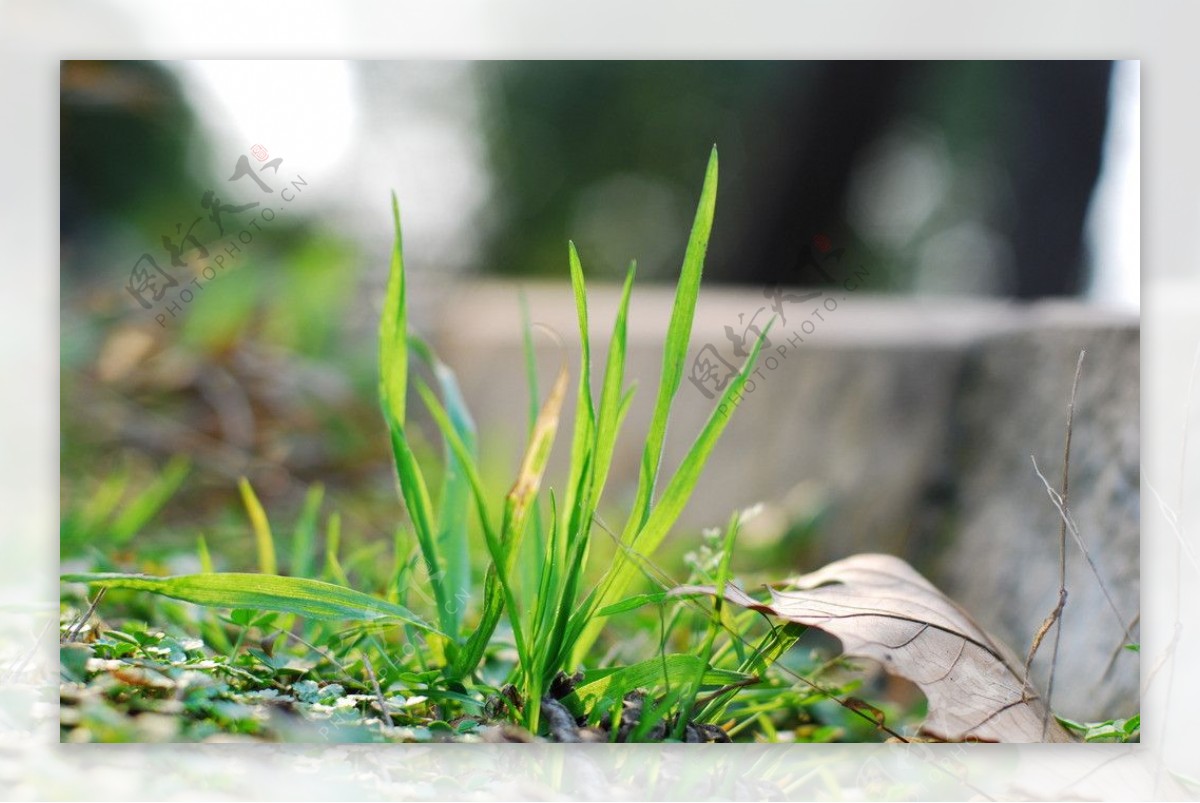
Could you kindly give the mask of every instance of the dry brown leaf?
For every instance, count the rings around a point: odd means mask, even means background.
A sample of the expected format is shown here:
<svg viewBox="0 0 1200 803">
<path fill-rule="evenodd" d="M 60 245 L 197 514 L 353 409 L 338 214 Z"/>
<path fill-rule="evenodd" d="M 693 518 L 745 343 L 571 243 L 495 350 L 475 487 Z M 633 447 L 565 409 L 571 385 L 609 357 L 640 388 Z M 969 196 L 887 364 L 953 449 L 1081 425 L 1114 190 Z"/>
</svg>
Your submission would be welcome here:
<svg viewBox="0 0 1200 803">
<path fill-rule="evenodd" d="M 1071 737 L 1050 714 L 1034 688 L 1024 682 L 1022 663 L 1009 648 L 988 635 L 967 614 L 902 559 L 882 554 L 861 554 L 835 562 L 809 574 L 789 580 L 784 590 L 771 589 L 772 604 L 758 602 L 733 585 L 726 588 L 724 595 L 730 602 L 827 632 L 841 641 L 845 655 L 874 659 L 888 672 L 914 682 L 928 698 L 928 715 L 922 730 L 947 741 L 973 740 L 1003 742 L 1071 742 Z M 712 587 L 687 586 L 675 590 L 675 594 L 716 592 Z"/>
</svg>

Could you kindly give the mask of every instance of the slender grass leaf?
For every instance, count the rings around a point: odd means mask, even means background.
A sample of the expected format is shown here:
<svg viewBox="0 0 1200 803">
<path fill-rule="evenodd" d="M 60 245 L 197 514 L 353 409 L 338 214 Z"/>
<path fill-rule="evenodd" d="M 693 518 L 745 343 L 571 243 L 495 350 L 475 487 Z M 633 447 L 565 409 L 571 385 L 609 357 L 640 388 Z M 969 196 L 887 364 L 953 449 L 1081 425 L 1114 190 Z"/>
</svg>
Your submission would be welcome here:
<svg viewBox="0 0 1200 803">
<path fill-rule="evenodd" d="M 533 336 L 533 327 L 527 296 L 522 288 L 518 293 L 523 350 L 528 388 L 528 427 L 527 438 L 532 439 L 537 423 L 540 407 L 540 387 Z M 530 515 L 534 541 L 529 549 L 528 559 L 519 562 L 520 577 L 511 580 L 522 588 L 528 589 L 536 587 L 538 557 L 545 554 L 544 532 L 540 508 L 535 502 L 531 507 Z"/>
<path fill-rule="evenodd" d="M 645 593 L 633 595 L 620 602 L 606 606 L 596 611 L 595 616 L 600 617 L 610 616 L 634 610 L 649 604 L 662 604 L 668 596 L 666 591 L 659 592 Z"/>
<path fill-rule="evenodd" d="M 349 586 L 349 581 L 342 567 L 339 559 L 341 524 L 340 514 L 334 511 L 329 517 L 326 528 L 326 541 L 325 564 L 323 576 L 335 579 L 340 585 Z"/>
<path fill-rule="evenodd" d="M 422 471 L 410 446 L 403 424 L 393 419 L 389 421 L 398 482 L 420 548 L 439 613 L 439 621 L 445 628 L 451 618 L 445 590 L 445 571 L 440 558 L 434 527 L 432 504 Z"/>
<path fill-rule="evenodd" d="M 406 422 L 407 363 L 408 357 L 407 348 L 406 283 L 403 258 L 403 246 L 398 199 L 393 192 L 392 197 L 393 222 L 395 232 L 389 277 L 379 331 L 379 346 L 380 398 L 386 415 L 398 422 Z"/>
<path fill-rule="evenodd" d="M 664 685 L 673 686 L 694 678 L 697 671 L 705 668 L 699 656 L 687 654 L 677 654 L 653 658 L 633 665 L 617 669 L 597 670 L 585 673 L 584 680 L 564 702 L 570 701 L 579 705 L 582 711 L 590 711 L 598 706 L 603 707 L 606 701 L 619 701 L 629 692 L 642 688 Z M 753 677 L 736 671 L 710 668 L 704 671 L 703 684 L 718 686 L 745 681 Z"/>
<path fill-rule="evenodd" d="M 309 577 L 313 574 L 315 559 L 317 521 L 324 494 L 324 487 L 318 483 L 311 485 L 307 492 L 304 503 L 292 533 L 290 568 L 291 575 L 298 577 Z"/>
<path fill-rule="evenodd" d="M 463 651 L 463 660 L 454 668 L 459 677 L 473 671 L 498 623 L 504 608 L 508 608 L 510 621 L 523 665 L 529 664 L 531 658 L 518 611 L 515 606 L 516 594 L 511 582 L 529 509 L 536 496 L 555 435 L 569 377 L 565 363 L 540 411 L 523 458 L 516 483 L 507 495 L 497 552 L 488 573 L 482 618 Z"/>
<path fill-rule="evenodd" d="M 95 493 L 89 498 L 77 517 L 77 527 L 88 536 L 99 533 L 116 511 L 125 492 L 129 481 L 128 468 L 123 468 L 104 478 Z"/>
<path fill-rule="evenodd" d="M 763 343 L 773 324 L 772 319 L 757 340 L 740 373 L 730 382 L 717 407 L 712 413 L 667 486 L 644 527 L 636 535 L 633 541 L 645 555 L 653 552 L 675 523 L 682 512 L 701 474 L 703 467 L 730 419 L 730 413 L 754 369 Z"/>
<path fill-rule="evenodd" d="M 523 290 L 518 290 L 518 300 L 522 333 L 522 353 L 525 364 L 525 371 L 528 390 L 529 403 L 528 412 L 528 434 L 531 435 L 538 416 L 540 393 L 535 351 L 532 333 L 532 322 L 527 297 Z"/>
<path fill-rule="evenodd" d="M 536 497 L 555 437 L 569 377 L 565 363 L 560 369 L 555 382 L 538 416 L 518 473 L 517 481 L 507 495 L 501 537 L 507 564 L 505 568 L 511 573 L 530 508 Z"/>
<path fill-rule="evenodd" d="M 608 475 L 618 433 L 624 416 L 625 402 L 622 397 L 627 340 L 627 320 L 632 288 L 636 271 L 636 263 L 633 263 L 627 272 L 610 341 L 601 396 L 596 438 L 596 458 L 593 465 L 593 498 L 597 500 L 601 497 Z"/>
<path fill-rule="evenodd" d="M 662 372 L 658 392 L 643 454 L 636 497 L 626 532 L 637 532 L 645 522 L 652 503 L 665 440 L 671 405 L 682 380 L 705 257 L 715 210 L 718 170 L 718 158 L 715 146 L 711 153 L 691 232 L 686 249 L 664 347 Z"/>
<path fill-rule="evenodd" d="M 453 624 L 448 603 L 444 569 L 439 554 L 432 504 L 423 474 L 411 448 L 406 429 L 406 401 L 408 377 L 408 347 L 406 300 L 406 283 L 403 255 L 403 241 L 398 201 L 393 192 L 392 201 L 395 236 L 389 278 L 379 332 L 380 376 L 380 399 L 391 440 L 400 490 L 420 547 L 438 609 L 439 621 L 445 629 Z"/>
<path fill-rule="evenodd" d="M 642 555 L 652 555 L 681 514 L 698 480 L 704 465 L 730 418 L 730 413 L 736 406 L 734 399 L 740 397 L 746 383 L 753 371 L 763 343 L 774 322 L 772 318 L 756 341 L 740 372 L 727 385 L 717 405 L 671 479 L 645 525 L 639 530 L 621 538 L 626 547 Z M 594 602 L 600 608 L 623 596 L 639 573 L 638 565 L 629 556 L 626 549 L 619 549 L 614 556 L 613 564 L 602 580 Z M 590 610 L 582 609 L 577 613 L 579 638 L 575 646 L 575 656 L 578 660 L 594 641 L 604 623 L 592 619 Z"/>
<path fill-rule="evenodd" d="M 251 522 L 253 533 L 255 537 L 259 570 L 264 574 L 273 575 L 277 574 L 277 563 L 273 537 L 266 514 L 247 478 L 243 477 L 239 481 L 239 488 L 244 505 Z"/>
<path fill-rule="evenodd" d="M 219 573 L 156 577 L 146 575 L 107 573 L 76 573 L 61 575 L 62 582 L 84 583 L 96 587 L 146 591 L 203 606 L 294 614 L 312 619 L 327 620 L 366 620 L 393 618 L 432 633 L 439 632 L 406 608 L 354 590 L 312 579 L 248 573 Z"/>
<path fill-rule="evenodd" d="M 504 608 L 505 593 L 496 568 L 504 563 L 504 553 L 500 538 L 493 527 L 482 482 L 473 458 L 459 433 L 454 428 L 447 412 L 427 385 L 417 377 L 416 388 L 446 441 L 454 452 L 464 470 L 474 498 L 478 516 L 492 560 L 485 574 L 481 622 L 458 653 L 457 659 L 445 670 L 450 680 L 458 680 L 472 673 L 481 660 Z"/>
<path fill-rule="evenodd" d="M 481 613 L 480 623 L 470 636 L 458 655 L 458 660 L 453 663 L 447 673 L 451 680 L 457 680 L 465 677 L 473 672 L 481 660 L 504 610 L 507 596 L 497 570 L 497 563 L 493 562 L 488 567 L 485 574 L 484 586 L 483 609 Z"/>
<path fill-rule="evenodd" d="M 214 570 L 212 559 L 204 535 L 198 536 L 197 550 L 197 554 L 202 573 L 212 573 Z"/>
<path fill-rule="evenodd" d="M 119 545 L 127 543 L 131 538 L 142 530 L 145 526 L 162 508 L 176 492 L 190 471 L 190 462 L 186 457 L 176 456 L 170 460 L 162 472 L 149 487 L 123 508 L 116 516 L 107 531 L 114 542 Z"/>
<path fill-rule="evenodd" d="M 470 549 L 468 539 L 468 518 L 470 506 L 471 486 L 467 468 L 448 439 L 443 438 L 445 470 L 437 512 L 437 541 L 440 557 L 445 563 L 447 597 L 450 604 L 450 632 L 458 632 L 466 600 L 470 598 L 471 582 Z M 468 461 L 473 467 L 477 460 L 476 429 L 454 372 L 438 358 L 424 341 L 412 337 L 411 346 L 431 369 L 438 383 L 449 422 L 468 455 Z"/>
<path fill-rule="evenodd" d="M 451 448 L 463 469 L 476 504 L 477 513 L 489 551 L 494 561 L 499 560 L 501 555 L 499 538 L 492 524 L 485 491 L 476 462 L 468 446 L 451 421 L 448 413 L 428 386 L 418 377 L 416 381 L 416 388 L 446 442 Z"/>
<path fill-rule="evenodd" d="M 592 448 L 596 423 L 596 415 L 591 390 L 591 357 L 588 313 L 585 281 L 581 262 L 573 242 L 568 244 L 570 272 L 580 334 L 581 354 L 575 419 L 567 486 L 567 494 L 563 511 L 564 525 L 561 531 L 565 535 L 570 533 L 569 522 L 575 509 L 584 465 Z M 555 559 L 560 560 L 565 559 L 565 543 L 564 549 L 555 553 Z"/>
</svg>

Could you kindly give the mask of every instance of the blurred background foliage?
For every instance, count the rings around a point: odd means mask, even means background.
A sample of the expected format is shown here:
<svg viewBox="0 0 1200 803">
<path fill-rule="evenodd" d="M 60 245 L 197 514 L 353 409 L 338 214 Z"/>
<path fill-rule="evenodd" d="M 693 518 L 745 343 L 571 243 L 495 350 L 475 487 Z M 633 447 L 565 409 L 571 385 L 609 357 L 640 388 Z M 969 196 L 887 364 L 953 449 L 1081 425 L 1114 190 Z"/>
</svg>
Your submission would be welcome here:
<svg viewBox="0 0 1200 803">
<path fill-rule="evenodd" d="M 67 61 L 61 72 L 61 446 L 63 558 L 143 570 L 192 569 L 196 535 L 203 534 L 219 568 L 246 568 L 254 562 L 235 480 L 249 475 L 267 507 L 290 524 L 313 482 L 325 485 L 327 508 L 342 512 L 344 541 L 366 558 L 391 540 L 400 521 L 385 432 L 376 407 L 373 335 L 389 245 L 387 190 L 395 186 L 404 205 L 416 325 L 438 314 L 451 280 L 483 277 L 566 280 L 565 240 L 577 241 L 594 282 L 617 278 L 636 256 L 640 282 L 673 280 L 708 147 L 721 148 L 721 195 L 705 281 L 756 285 L 813 283 L 798 264 L 812 237 L 823 234 L 888 270 L 877 292 L 1034 298 L 1088 293 L 1094 259 L 1086 223 L 1103 166 L 1113 65 L 1107 62 L 780 62 L 180 63 Z M 225 217 L 239 224 L 223 234 L 214 231 L 203 198 L 211 190 L 239 208 L 268 197 L 238 176 L 237 159 L 245 157 L 258 175 L 281 191 L 290 180 L 297 202 L 228 251 L 258 209 Z M 174 267 L 164 247 L 180 241 L 194 218 L 200 247 L 230 253 L 229 266 L 209 281 L 195 259 Z M 147 309 L 128 290 L 143 253 L 179 282 Z M 283 162 L 267 173 L 253 145 Z M 497 487 L 504 487 L 512 467 L 494 466 Z"/>
</svg>

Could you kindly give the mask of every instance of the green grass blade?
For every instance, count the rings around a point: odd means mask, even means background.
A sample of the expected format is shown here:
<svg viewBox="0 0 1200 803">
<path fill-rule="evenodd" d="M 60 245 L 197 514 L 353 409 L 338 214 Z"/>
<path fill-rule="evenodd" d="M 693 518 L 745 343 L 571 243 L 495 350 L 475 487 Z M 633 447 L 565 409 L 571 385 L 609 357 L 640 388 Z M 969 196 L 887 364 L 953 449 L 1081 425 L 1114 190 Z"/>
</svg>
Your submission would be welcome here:
<svg viewBox="0 0 1200 803">
<path fill-rule="evenodd" d="M 309 577 L 313 575 L 315 560 L 317 521 L 324 494 L 323 485 L 317 483 L 309 488 L 299 517 L 293 531 L 291 544 L 290 575 L 297 577 Z"/>
<path fill-rule="evenodd" d="M 640 593 L 621 601 L 604 607 L 598 610 L 595 615 L 599 617 L 609 616 L 634 610 L 649 604 L 662 604 L 667 598 L 667 591 Z"/>
<path fill-rule="evenodd" d="M 578 530 L 567 535 L 567 553 L 564 563 L 553 562 L 553 591 L 543 602 L 543 632 L 547 635 L 538 649 L 539 666 L 536 673 L 547 684 L 559 669 L 569 669 L 563 661 L 570 655 L 570 644 L 566 640 L 570 619 L 577 607 L 577 597 L 589 551 L 591 514 L 594 508 L 591 490 L 591 465 L 590 458 L 585 460 L 578 480 L 580 487 L 577 492 L 579 516 L 587 517 L 579 522 L 573 514 L 569 519 L 570 525 Z"/>
<path fill-rule="evenodd" d="M 204 535 L 198 536 L 197 550 L 197 554 L 202 573 L 212 573 L 214 570 L 213 562 Z"/>
<path fill-rule="evenodd" d="M 530 629 L 534 652 L 539 659 L 543 659 L 548 653 L 544 646 L 548 634 L 553 625 L 551 617 L 559 602 L 561 591 L 561 565 L 551 554 L 541 559 L 540 572 Z M 551 515 L 549 521 L 550 531 L 549 535 L 552 544 L 563 537 L 558 533 L 559 528 L 555 496 L 552 489 L 549 494 Z"/>
<path fill-rule="evenodd" d="M 730 419 L 729 411 L 735 406 L 733 399 L 739 397 L 756 364 L 758 356 L 767 333 L 772 328 L 773 320 L 764 329 L 738 375 L 729 383 L 719 402 L 668 484 L 645 525 L 632 541 L 645 555 L 653 552 L 675 523 L 682 512 L 701 474 L 703 467 Z"/>
<path fill-rule="evenodd" d="M 262 574 L 272 575 L 277 574 L 277 566 L 276 555 L 273 538 L 267 517 L 261 504 L 247 479 L 243 476 L 239 481 L 239 488 L 243 502 L 250 520 L 255 538 L 259 570 Z"/>
<path fill-rule="evenodd" d="M 505 593 L 496 567 L 504 564 L 504 554 L 499 535 L 492 526 L 484 488 L 475 462 L 460 434 L 455 429 L 447 412 L 429 387 L 418 378 L 416 388 L 446 441 L 463 467 L 475 501 L 478 517 L 492 561 L 485 574 L 481 622 L 459 651 L 456 659 L 447 669 L 447 676 L 452 680 L 459 680 L 472 673 L 482 659 L 496 625 L 503 614 Z"/>
<path fill-rule="evenodd" d="M 341 565 L 339 556 L 340 546 L 341 522 L 340 513 L 332 512 L 328 519 L 326 529 L 325 567 L 322 573 L 323 577 L 331 577 L 343 586 L 350 586 L 349 581 Z"/>
<path fill-rule="evenodd" d="M 563 525 L 559 531 L 565 536 L 570 534 L 570 521 L 576 505 L 584 465 L 593 446 L 596 423 L 596 413 L 591 391 L 591 357 L 586 286 L 581 262 L 574 243 L 568 243 L 568 253 L 571 279 L 579 327 L 581 355 L 576 408 L 566 495 L 563 510 Z M 565 556 L 565 549 L 556 552 L 555 559 L 561 561 Z"/>
<path fill-rule="evenodd" d="M 646 522 L 652 504 L 664 445 L 671 405 L 681 383 L 686 360 L 704 261 L 714 216 L 718 173 L 718 158 L 715 146 L 711 154 L 677 286 L 675 300 L 664 346 L 662 372 L 657 396 L 643 454 L 637 492 L 626 533 L 635 532 Z"/>
<path fill-rule="evenodd" d="M 682 697 L 674 733 L 676 739 L 682 739 L 703 681 L 704 672 L 711 662 L 716 638 L 721 629 L 725 588 L 730 578 L 730 567 L 733 550 L 740 523 L 740 513 L 735 513 L 730 519 L 726 530 L 716 577 L 713 614 L 709 622 L 705 639 L 700 651 L 701 665 L 697 670 L 694 679 L 686 689 Z"/>
<path fill-rule="evenodd" d="M 398 201 L 393 192 L 392 203 L 395 235 L 389 277 L 379 332 L 380 401 L 391 440 L 400 490 L 417 538 L 438 610 L 438 620 L 444 629 L 452 629 L 453 620 L 447 600 L 445 570 L 439 555 L 432 504 L 423 474 L 412 450 L 406 429 L 406 401 L 408 377 L 408 347 L 406 297 L 406 282 L 403 255 L 403 241 Z"/>
<path fill-rule="evenodd" d="M 403 258 L 402 234 L 398 201 L 394 192 L 392 198 L 393 221 L 395 235 L 390 270 L 379 331 L 379 352 L 380 398 L 386 416 L 400 423 L 406 422 L 407 365 L 408 357 L 407 350 L 406 283 Z"/>
<path fill-rule="evenodd" d="M 444 476 L 437 511 L 437 540 L 439 555 L 445 564 L 447 597 L 450 608 L 450 632 L 458 633 L 466 602 L 470 599 L 471 589 L 470 549 L 468 539 L 468 519 L 472 486 L 465 463 L 473 467 L 477 461 L 476 428 L 460 389 L 454 372 L 434 354 L 431 348 L 423 341 L 413 338 L 411 342 L 414 349 L 429 366 L 438 382 L 448 422 L 467 453 L 464 459 L 460 459 L 449 439 L 444 438 Z"/>
<path fill-rule="evenodd" d="M 80 513 L 81 529 L 89 533 L 97 533 L 114 515 L 126 490 L 129 480 L 129 472 L 127 467 L 124 467 L 104 478 L 96 492 L 90 497 Z"/>
<path fill-rule="evenodd" d="M 543 552 L 541 575 L 535 613 L 535 651 L 539 665 L 532 670 L 530 683 L 536 685 L 557 668 L 557 655 L 567 619 L 573 610 L 580 560 L 586 556 L 585 541 L 590 524 L 596 424 L 596 411 L 591 389 L 591 363 L 590 332 L 585 279 L 581 261 L 573 243 L 568 243 L 568 260 L 578 322 L 581 352 L 575 416 L 565 500 L 560 521 L 557 516 L 552 531 L 551 549 Z"/>
<path fill-rule="evenodd" d="M 739 397 L 754 368 L 763 343 L 773 324 L 773 319 L 763 330 L 737 376 L 729 382 L 717 405 L 681 463 L 643 527 L 630 535 L 622 537 L 622 543 L 644 556 L 652 554 L 675 523 L 691 495 L 705 463 L 731 417 L 728 412 L 735 407 L 733 399 Z M 595 608 L 604 607 L 622 598 L 638 574 L 638 564 L 631 559 L 624 548 L 615 553 L 612 566 L 601 582 L 600 590 L 594 599 Z M 579 638 L 575 646 L 575 656 L 578 660 L 594 641 L 603 625 L 601 621 L 592 617 L 590 609 L 581 609 L 577 614 Z"/>
<path fill-rule="evenodd" d="M 75 553 L 82 548 L 95 546 L 106 536 L 106 529 L 124 494 L 129 480 L 128 468 L 121 468 L 102 479 L 98 488 L 83 504 L 64 513 L 60 525 L 60 549 L 64 555 Z"/>
<path fill-rule="evenodd" d="M 518 290 L 518 300 L 522 333 L 522 353 L 525 364 L 525 371 L 529 397 L 528 420 L 529 435 L 536 423 L 539 410 L 540 393 L 535 351 L 532 332 L 532 321 L 528 304 L 528 300 L 523 290 Z"/>
<path fill-rule="evenodd" d="M 796 643 L 806 630 L 804 626 L 793 623 L 788 623 L 781 626 L 777 626 L 761 640 L 758 646 L 739 665 L 738 671 L 761 677 L 766 675 L 767 669 Z M 716 723 L 720 722 L 724 716 L 725 709 L 735 696 L 737 690 L 731 690 L 709 701 L 694 718 L 698 721 Z"/>
<path fill-rule="evenodd" d="M 540 409 L 540 386 L 533 335 L 534 328 L 526 294 L 522 288 L 518 292 L 518 296 L 522 334 L 522 346 L 528 390 L 528 425 L 527 438 L 532 439 Z M 533 541 L 526 560 L 519 562 L 520 577 L 515 580 L 523 588 L 527 589 L 535 587 L 538 558 L 545 554 L 546 546 L 541 511 L 535 500 L 530 510 L 530 523 L 533 534 Z"/>
<path fill-rule="evenodd" d="M 418 377 L 416 381 L 416 388 L 446 442 L 450 447 L 463 470 L 475 501 L 479 520 L 485 536 L 485 542 L 494 561 L 499 560 L 501 555 L 499 538 L 492 524 L 485 491 L 475 458 L 460 434 L 455 428 L 448 413 L 428 386 Z"/>
<path fill-rule="evenodd" d="M 522 665 L 528 668 L 533 661 L 516 604 L 516 593 L 511 581 L 530 509 L 536 497 L 557 429 L 560 412 L 566 393 L 569 375 L 564 364 L 540 411 L 522 461 L 516 482 L 506 497 L 502 524 L 486 586 L 483 617 L 462 653 L 463 658 L 453 670 L 459 677 L 473 671 L 498 623 L 502 611 L 507 608 Z"/>
<path fill-rule="evenodd" d="M 615 669 L 595 670 L 585 673 L 584 680 L 563 702 L 577 706 L 584 713 L 595 710 L 602 712 L 606 707 L 605 702 L 619 702 L 629 691 L 662 685 L 672 686 L 695 677 L 697 670 L 704 670 L 703 683 L 716 686 L 745 681 L 751 676 L 730 670 L 706 669 L 698 656 L 687 654 L 677 654 L 654 658 L 629 666 Z"/>
<path fill-rule="evenodd" d="M 574 645 L 573 635 L 579 630 L 570 628 L 569 623 L 578 608 L 576 599 L 589 552 L 591 527 L 594 514 L 608 475 L 617 436 L 632 398 L 632 389 L 622 397 L 627 339 L 628 309 L 636 267 L 634 263 L 628 270 L 609 345 L 599 410 L 591 416 L 589 431 L 593 437 L 594 447 L 588 451 L 587 469 L 576 475 L 575 498 L 579 500 L 566 514 L 568 543 L 566 553 L 560 561 L 567 567 L 560 594 L 554 605 L 555 618 L 547 641 L 544 659 L 544 672 L 549 676 L 569 661 Z M 583 288 L 581 275 L 577 287 L 577 299 Z"/>
<path fill-rule="evenodd" d="M 627 272 L 609 346 L 601 397 L 596 438 L 596 456 L 593 466 L 593 499 L 599 501 L 606 482 L 617 437 L 626 407 L 623 397 L 624 370 L 627 345 L 627 325 L 628 311 L 636 268 L 635 262 Z"/>
<path fill-rule="evenodd" d="M 171 459 L 153 483 L 120 511 L 109 528 L 109 534 L 116 544 L 123 545 L 143 529 L 148 522 L 157 514 L 176 492 L 190 471 L 190 462 L 186 457 L 176 456 Z"/>
<path fill-rule="evenodd" d="M 220 573 L 157 577 L 133 574 L 100 573 L 62 574 L 61 581 L 84 583 L 96 587 L 146 591 L 203 606 L 288 613 L 319 620 L 366 620 L 394 618 L 434 634 L 438 631 L 404 607 L 350 589 L 311 579 L 247 573 Z"/>
<path fill-rule="evenodd" d="M 458 659 L 449 667 L 447 674 L 451 680 L 459 680 L 471 674 L 482 660 L 487 647 L 504 610 L 506 595 L 497 570 L 497 564 L 493 562 L 488 568 L 485 575 L 483 606 L 479 625 L 472 633 L 458 655 Z"/>
<path fill-rule="evenodd" d="M 507 573 L 511 576 L 530 509 L 535 501 L 558 427 L 559 419 L 568 383 L 569 376 L 565 363 L 560 369 L 558 376 L 538 415 L 518 473 L 517 481 L 507 495 L 501 532 L 501 541 L 505 555 Z"/>
<path fill-rule="evenodd" d="M 391 424 L 391 437 L 398 481 L 403 499 L 414 529 L 438 610 L 439 621 L 445 628 L 449 621 L 449 608 L 446 603 L 444 568 L 440 559 L 434 528 L 432 504 L 424 478 L 410 445 L 403 425 L 392 419 Z"/>
</svg>

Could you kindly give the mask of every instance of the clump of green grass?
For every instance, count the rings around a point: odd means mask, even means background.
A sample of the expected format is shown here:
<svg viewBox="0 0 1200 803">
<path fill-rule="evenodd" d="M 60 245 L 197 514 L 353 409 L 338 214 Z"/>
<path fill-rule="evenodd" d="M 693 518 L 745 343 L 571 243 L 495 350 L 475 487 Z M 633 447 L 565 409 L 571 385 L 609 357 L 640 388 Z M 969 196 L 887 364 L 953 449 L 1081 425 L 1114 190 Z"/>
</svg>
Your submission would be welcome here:
<svg viewBox="0 0 1200 803">
<path fill-rule="evenodd" d="M 765 330 L 676 469 L 665 475 L 661 464 L 671 410 L 682 380 L 717 193 L 718 159 L 713 148 L 682 265 L 663 351 L 662 368 L 631 510 L 617 535 L 614 558 L 597 567 L 588 558 L 618 436 L 635 394 L 625 379 L 627 321 L 635 268 L 625 278 L 598 391 L 593 388 L 585 269 L 573 244 L 567 254 L 579 326 L 581 360 L 572 428 L 560 438 L 560 417 L 571 382 L 565 362 L 540 400 L 527 320 L 526 352 L 533 402 L 527 441 L 517 476 L 506 493 L 493 495 L 483 483 L 474 424 L 453 372 L 408 326 L 406 277 L 399 208 L 393 196 L 395 240 L 379 335 L 379 395 L 408 526 L 398 530 L 391 569 L 378 596 L 353 589 L 339 555 L 340 523 L 334 515 L 325 525 L 325 561 L 317 568 L 321 490 L 312 489 L 294 529 L 283 577 L 268 517 L 246 481 L 240 487 L 254 535 L 260 573 L 215 573 L 201 539 L 201 574 L 167 577 L 107 573 L 64 575 L 63 580 L 103 589 L 149 592 L 205 607 L 235 609 L 229 618 L 190 620 L 169 606 L 179 625 L 201 627 L 209 644 L 234 660 L 254 638 L 294 636 L 350 681 L 350 667 L 369 675 L 387 721 L 386 690 L 418 685 L 430 700 L 482 716 L 498 711 L 535 734 L 552 732 L 543 713 L 565 708 L 576 722 L 607 730 L 607 738 L 693 738 L 693 723 L 735 722 L 734 730 L 755 725 L 771 735 L 780 710 L 798 711 L 823 696 L 768 675 L 768 669 L 795 641 L 799 628 L 787 627 L 762 632 L 753 614 L 705 609 L 699 600 L 667 601 L 663 593 L 629 594 L 681 514 L 729 417 L 715 412 L 741 392 L 758 356 Z M 592 648 L 612 617 L 657 609 L 660 638 L 643 662 L 604 667 Z M 722 586 L 732 578 L 730 561 L 740 520 L 735 516 L 713 547 L 715 565 L 693 567 L 693 579 Z M 429 415 L 442 439 L 442 459 L 431 466 L 416 442 L 409 404 L 415 398 Z M 555 441 L 568 441 L 569 465 L 561 484 L 547 490 L 545 472 Z M 423 584 L 430 590 L 425 605 L 411 599 Z M 637 716 L 631 721 L 625 709 L 636 703 Z"/>
</svg>

